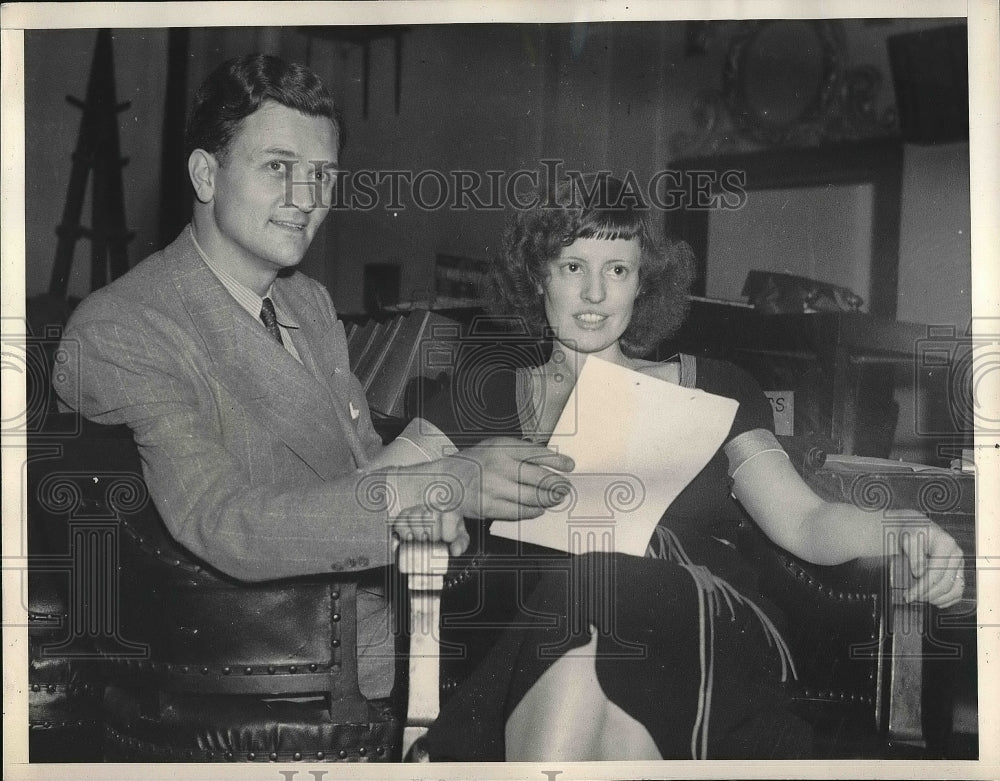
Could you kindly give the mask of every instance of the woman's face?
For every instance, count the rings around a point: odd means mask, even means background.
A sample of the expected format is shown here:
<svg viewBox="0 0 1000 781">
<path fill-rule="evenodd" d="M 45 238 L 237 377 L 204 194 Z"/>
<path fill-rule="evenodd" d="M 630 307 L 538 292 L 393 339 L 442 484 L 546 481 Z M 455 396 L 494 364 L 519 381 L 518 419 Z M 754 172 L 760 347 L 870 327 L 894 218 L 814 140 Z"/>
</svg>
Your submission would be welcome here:
<svg viewBox="0 0 1000 781">
<path fill-rule="evenodd" d="M 620 356 L 618 340 L 629 325 L 639 288 L 640 246 L 637 239 L 604 239 L 586 238 L 577 240 L 562 249 L 559 256 L 548 263 L 548 278 L 543 287 L 545 312 L 549 325 L 553 328 L 560 343 L 571 350 L 612 360 Z"/>
</svg>

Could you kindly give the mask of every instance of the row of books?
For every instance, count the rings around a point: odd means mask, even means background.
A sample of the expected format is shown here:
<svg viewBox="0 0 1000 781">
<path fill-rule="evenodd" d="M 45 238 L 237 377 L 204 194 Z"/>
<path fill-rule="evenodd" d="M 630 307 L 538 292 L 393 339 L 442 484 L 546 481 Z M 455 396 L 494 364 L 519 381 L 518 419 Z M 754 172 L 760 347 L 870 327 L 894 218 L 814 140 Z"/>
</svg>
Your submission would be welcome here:
<svg viewBox="0 0 1000 781">
<path fill-rule="evenodd" d="M 448 373 L 448 360 L 435 359 L 434 344 L 455 344 L 460 335 L 461 327 L 459 323 L 429 310 L 416 310 L 384 320 L 370 319 L 363 324 L 353 323 L 346 327 L 351 370 L 362 384 L 371 409 L 380 414 L 393 417 L 406 417 L 405 405 L 407 388 L 413 380 L 423 377 L 433 380 L 442 372 Z"/>
</svg>

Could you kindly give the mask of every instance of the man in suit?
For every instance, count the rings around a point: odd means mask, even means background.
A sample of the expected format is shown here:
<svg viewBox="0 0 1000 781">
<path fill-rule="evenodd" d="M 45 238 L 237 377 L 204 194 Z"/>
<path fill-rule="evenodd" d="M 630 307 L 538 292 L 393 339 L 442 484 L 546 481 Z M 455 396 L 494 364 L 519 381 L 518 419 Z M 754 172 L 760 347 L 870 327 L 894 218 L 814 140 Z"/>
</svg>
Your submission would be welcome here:
<svg viewBox="0 0 1000 781">
<path fill-rule="evenodd" d="M 343 133 L 331 98 L 313 71 L 272 57 L 253 55 L 226 62 L 208 77 L 195 97 L 188 127 L 188 168 L 194 192 L 193 219 L 174 242 L 84 301 L 70 319 L 64 338 L 80 345 L 79 372 L 69 371 L 55 386 L 63 402 L 97 423 L 126 424 L 133 430 L 150 493 L 172 536 L 199 558 L 228 575 L 247 581 L 336 572 L 364 572 L 393 563 L 393 538 L 426 528 L 458 553 L 469 541 L 461 517 L 523 518 L 536 516 L 559 497 L 535 490 L 551 472 L 538 461 L 567 471 L 572 461 L 543 449 L 498 439 L 453 457 L 420 442 L 428 462 L 388 467 L 360 385 L 350 372 L 344 331 L 325 288 L 295 270 L 328 212 Z M 425 506 L 426 487 L 437 479 L 461 487 L 459 501 L 446 508 Z M 375 662 L 367 671 L 359 664 L 363 691 L 374 697 L 386 694 L 392 676 Z M 380 597 L 357 614 L 385 615 Z"/>
</svg>

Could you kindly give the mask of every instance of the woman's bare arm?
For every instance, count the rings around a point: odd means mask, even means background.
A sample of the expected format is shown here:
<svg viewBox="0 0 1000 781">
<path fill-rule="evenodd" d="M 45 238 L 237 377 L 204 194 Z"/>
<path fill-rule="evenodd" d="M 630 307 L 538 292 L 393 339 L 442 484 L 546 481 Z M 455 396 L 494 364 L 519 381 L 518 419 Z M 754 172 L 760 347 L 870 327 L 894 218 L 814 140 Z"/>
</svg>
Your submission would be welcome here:
<svg viewBox="0 0 1000 781">
<path fill-rule="evenodd" d="M 733 473 L 733 493 L 769 539 L 800 558 L 813 563 L 826 565 L 837 564 L 861 557 L 876 557 L 901 552 L 906 556 L 914 581 L 905 599 L 927 601 L 942 607 L 952 605 L 961 598 L 964 587 L 962 572 L 963 554 L 954 539 L 936 524 L 923 516 L 915 517 L 911 531 L 898 534 L 899 550 L 888 550 L 880 513 L 865 511 L 845 503 L 828 502 L 816 495 L 800 476 L 783 453 L 777 450 L 765 450 L 745 460 Z"/>
</svg>

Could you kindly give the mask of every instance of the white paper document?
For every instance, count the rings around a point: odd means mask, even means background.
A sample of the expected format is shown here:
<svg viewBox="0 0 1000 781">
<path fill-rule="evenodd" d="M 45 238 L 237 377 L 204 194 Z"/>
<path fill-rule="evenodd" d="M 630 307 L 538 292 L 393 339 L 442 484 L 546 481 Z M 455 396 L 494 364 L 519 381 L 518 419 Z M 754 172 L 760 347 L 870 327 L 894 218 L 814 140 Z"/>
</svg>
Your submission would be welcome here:
<svg viewBox="0 0 1000 781">
<path fill-rule="evenodd" d="M 723 442 L 738 409 L 738 402 L 697 389 L 686 388 L 589 356 L 550 439 L 549 448 L 571 456 L 577 466 L 568 476 L 572 488 L 565 500 L 539 517 L 519 522 L 493 522 L 491 534 L 575 553 L 595 551 L 644 555 L 655 526 L 668 506 L 703 468 Z"/>
</svg>

